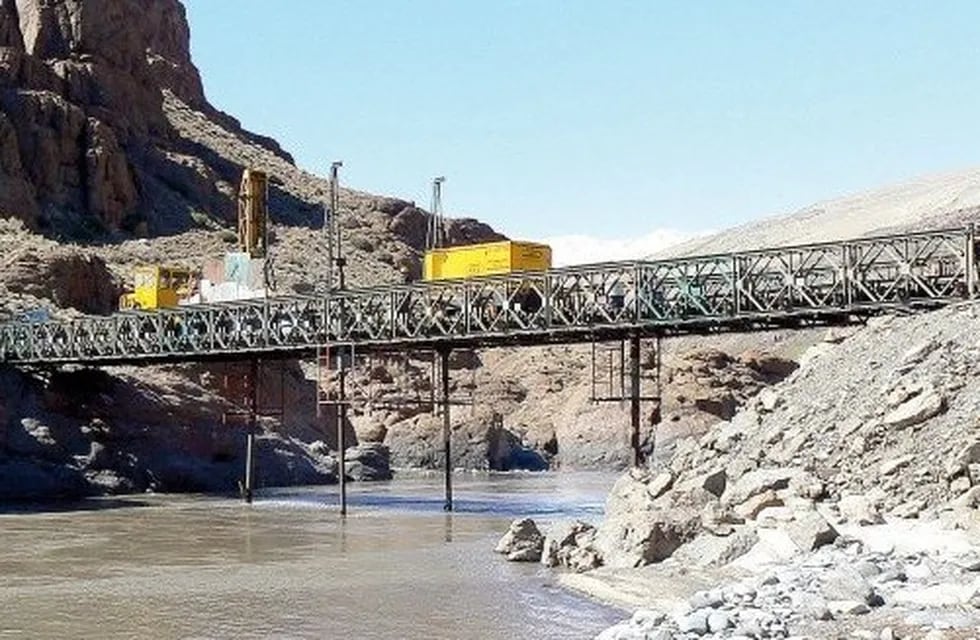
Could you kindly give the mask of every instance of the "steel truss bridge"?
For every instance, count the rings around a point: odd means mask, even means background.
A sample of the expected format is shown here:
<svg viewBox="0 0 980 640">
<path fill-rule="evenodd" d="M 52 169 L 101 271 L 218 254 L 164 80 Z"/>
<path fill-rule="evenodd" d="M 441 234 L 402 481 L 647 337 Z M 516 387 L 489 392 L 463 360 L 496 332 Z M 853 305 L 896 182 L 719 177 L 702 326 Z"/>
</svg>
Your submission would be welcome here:
<svg viewBox="0 0 980 640">
<path fill-rule="evenodd" d="M 640 391 L 639 355 L 641 338 L 676 335 L 849 323 L 890 311 L 930 308 L 976 297 L 978 275 L 975 229 L 969 227 L 676 259 L 604 263 L 494 277 L 334 291 L 322 296 L 288 296 L 71 319 L 0 324 L 0 364 L 35 366 L 98 366 L 220 360 L 254 360 L 317 355 L 318 360 L 335 357 L 340 373 L 338 423 L 344 420 L 344 352 L 438 351 L 443 361 L 441 380 L 447 507 L 452 505 L 450 479 L 448 353 L 457 348 L 629 340 L 631 418 L 634 459 L 639 456 Z M 345 511 L 346 501 L 341 473 L 341 511 Z M 343 428 L 338 439 L 343 466 Z"/>
<path fill-rule="evenodd" d="M 963 228 L 668 260 L 603 263 L 531 273 L 331 292 L 323 297 L 288 296 L 71 319 L 0 324 L 0 363 L 30 365 L 98 365 L 141 364 L 313 354 L 323 345 L 350 344 L 362 351 L 456 348 L 579 342 L 626 337 L 751 330 L 822 323 L 845 323 L 883 312 L 936 306 L 974 297 L 978 286 L 974 227 Z"/>
</svg>

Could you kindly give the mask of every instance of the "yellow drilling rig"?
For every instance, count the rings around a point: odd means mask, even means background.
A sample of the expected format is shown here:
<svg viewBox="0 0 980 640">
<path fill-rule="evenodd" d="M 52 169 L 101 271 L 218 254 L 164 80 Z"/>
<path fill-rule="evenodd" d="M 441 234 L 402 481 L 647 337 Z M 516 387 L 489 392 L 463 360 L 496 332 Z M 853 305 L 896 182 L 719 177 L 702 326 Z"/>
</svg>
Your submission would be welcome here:
<svg viewBox="0 0 980 640">
<path fill-rule="evenodd" d="M 238 195 L 238 251 L 226 254 L 223 260 L 210 260 L 205 263 L 203 278 L 200 270 L 156 264 L 139 266 L 134 269 L 132 288 L 121 296 L 119 303 L 120 309 L 148 310 L 180 306 L 180 304 L 256 297 L 260 291 L 264 293 L 268 237 L 268 176 L 264 172 L 247 168 L 243 172 Z"/>
</svg>

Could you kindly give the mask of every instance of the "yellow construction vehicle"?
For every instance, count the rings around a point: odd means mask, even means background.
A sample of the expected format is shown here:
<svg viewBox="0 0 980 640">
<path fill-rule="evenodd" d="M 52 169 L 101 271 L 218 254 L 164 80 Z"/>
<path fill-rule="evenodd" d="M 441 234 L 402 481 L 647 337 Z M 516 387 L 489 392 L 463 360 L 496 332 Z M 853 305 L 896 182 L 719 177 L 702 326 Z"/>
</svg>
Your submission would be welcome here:
<svg viewBox="0 0 980 640">
<path fill-rule="evenodd" d="M 147 310 L 179 306 L 179 302 L 193 293 L 197 283 L 197 275 L 193 270 L 177 267 L 151 265 L 137 267 L 134 271 L 133 290 L 122 295 L 119 302 L 120 309 L 134 309 Z"/>
</svg>

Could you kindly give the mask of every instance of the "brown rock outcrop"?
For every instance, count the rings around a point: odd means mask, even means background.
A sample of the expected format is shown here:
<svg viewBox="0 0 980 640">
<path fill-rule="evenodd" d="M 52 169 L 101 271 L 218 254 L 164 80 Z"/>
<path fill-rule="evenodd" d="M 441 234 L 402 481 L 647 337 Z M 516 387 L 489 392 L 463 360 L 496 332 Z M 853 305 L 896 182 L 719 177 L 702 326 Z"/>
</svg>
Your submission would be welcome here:
<svg viewBox="0 0 980 640">
<path fill-rule="evenodd" d="M 176 133 L 164 110 L 165 91 L 246 139 L 291 161 L 273 141 L 242 131 L 238 122 L 208 105 L 200 77 L 190 58 L 188 26 L 183 6 L 176 0 L 137 1 L 127 0 L 0 0 L 0 188 L 0 216 L 18 218 L 51 236 L 85 239 L 145 228 L 152 233 L 170 233 L 191 227 L 190 212 L 205 204 L 219 218 L 232 214 L 231 194 L 202 200 L 198 194 L 212 194 L 215 174 L 232 181 L 240 168 L 218 158 L 206 158 L 192 171 L 175 171 L 172 166 L 193 147 Z"/>
<path fill-rule="evenodd" d="M 116 310 L 121 289 L 108 269 L 104 261 L 97 257 L 83 253 L 70 247 L 60 247 L 48 252 L 33 249 L 25 252 L 0 274 L 0 280 L 11 293 L 22 294 L 50 300 L 60 307 L 72 308 L 84 313 L 104 314 Z"/>
</svg>

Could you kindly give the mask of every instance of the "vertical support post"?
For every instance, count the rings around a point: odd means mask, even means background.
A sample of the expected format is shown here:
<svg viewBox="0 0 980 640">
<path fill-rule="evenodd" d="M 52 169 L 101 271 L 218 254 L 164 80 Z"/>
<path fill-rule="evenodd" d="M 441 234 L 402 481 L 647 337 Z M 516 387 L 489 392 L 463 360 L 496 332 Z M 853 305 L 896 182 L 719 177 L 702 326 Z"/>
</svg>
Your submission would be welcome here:
<svg viewBox="0 0 980 640">
<path fill-rule="evenodd" d="M 591 343 L 591 400 L 593 403 L 597 402 L 596 363 L 596 345 L 594 336 Z"/>
<path fill-rule="evenodd" d="M 733 314 L 737 316 L 741 313 L 742 309 L 741 301 L 742 297 L 742 288 L 740 268 L 740 257 L 736 254 L 732 254 L 731 259 L 732 287 L 732 306 Z"/>
<path fill-rule="evenodd" d="M 436 412 L 436 388 L 438 373 L 437 367 L 436 350 L 429 351 L 430 367 L 430 379 L 431 383 L 429 386 L 429 403 L 430 411 L 434 413 Z"/>
<path fill-rule="evenodd" d="M 343 165 L 343 161 L 336 161 L 331 164 L 330 171 L 330 234 L 332 239 L 331 250 L 331 257 L 337 268 L 337 288 L 341 290 L 345 289 L 345 270 L 346 262 L 343 252 L 339 219 L 339 170 Z M 331 281 L 327 288 L 332 288 L 335 284 Z"/>
<path fill-rule="evenodd" d="M 619 347 L 619 388 L 617 393 L 621 397 L 625 395 L 626 387 L 626 344 L 624 340 L 620 340 Z"/>
<path fill-rule="evenodd" d="M 338 387 L 336 411 L 337 421 L 338 471 L 340 507 L 340 516 L 347 516 L 347 494 L 345 464 L 346 460 L 346 449 L 345 426 L 347 415 L 346 386 L 346 366 L 343 348 L 339 344 L 335 348 L 336 363 L 338 374 Z"/>
<path fill-rule="evenodd" d="M 248 393 L 248 422 L 246 438 L 246 455 L 243 493 L 244 501 L 248 504 L 253 503 L 255 467 L 255 454 L 254 456 L 258 386 L 258 360 L 252 360 L 249 372 L 247 376 L 246 392 Z"/>
<path fill-rule="evenodd" d="M 966 263 L 967 261 L 965 272 L 967 279 L 967 289 L 968 297 L 972 299 L 976 297 L 977 276 L 975 224 L 970 224 L 967 232 Z"/>
<path fill-rule="evenodd" d="M 657 431 L 658 427 L 662 420 L 663 395 L 662 376 L 662 369 L 663 361 L 662 357 L 663 349 L 663 338 L 662 334 L 658 332 L 655 339 L 655 391 L 656 405 L 652 417 L 649 458 L 652 459 L 655 454 L 657 445 L 656 441 Z"/>
<path fill-rule="evenodd" d="M 244 499 L 247 505 L 253 503 L 253 481 L 254 459 L 254 432 L 250 424 L 249 431 L 246 436 L 246 460 L 245 467 L 244 494 Z"/>
<path fill-rule="evenodd" d="M 635 262 L 633 268 L 633 323 L 638 324 L 641 322 L 643 313 L 643 306 L 641 281 L 643 274 L 641 270 L 640 262 Z"/>
<path fill-rule="evenodd" d="M 439 350 L 441 365 L 441 396 L 443 428 L 444 468 L 445 494 L 444 510 L 450 513 L 453 509 L 452 472 L 451 447 L 451 427 L 449 373 L 449 364 L 450 348 L 444 347 Z"/>
<path fill-rule="evenodd" d="M 632 332 L 629 338 L 630 373 L 631 381 L 630 405 L 631 423 L 631 431 L 632 463 L 634 467 L 640 466 L 643 462 L 640 445 L 641 400 L 640 389 L 640 337 L 638 332 Z"/>
</svg>

